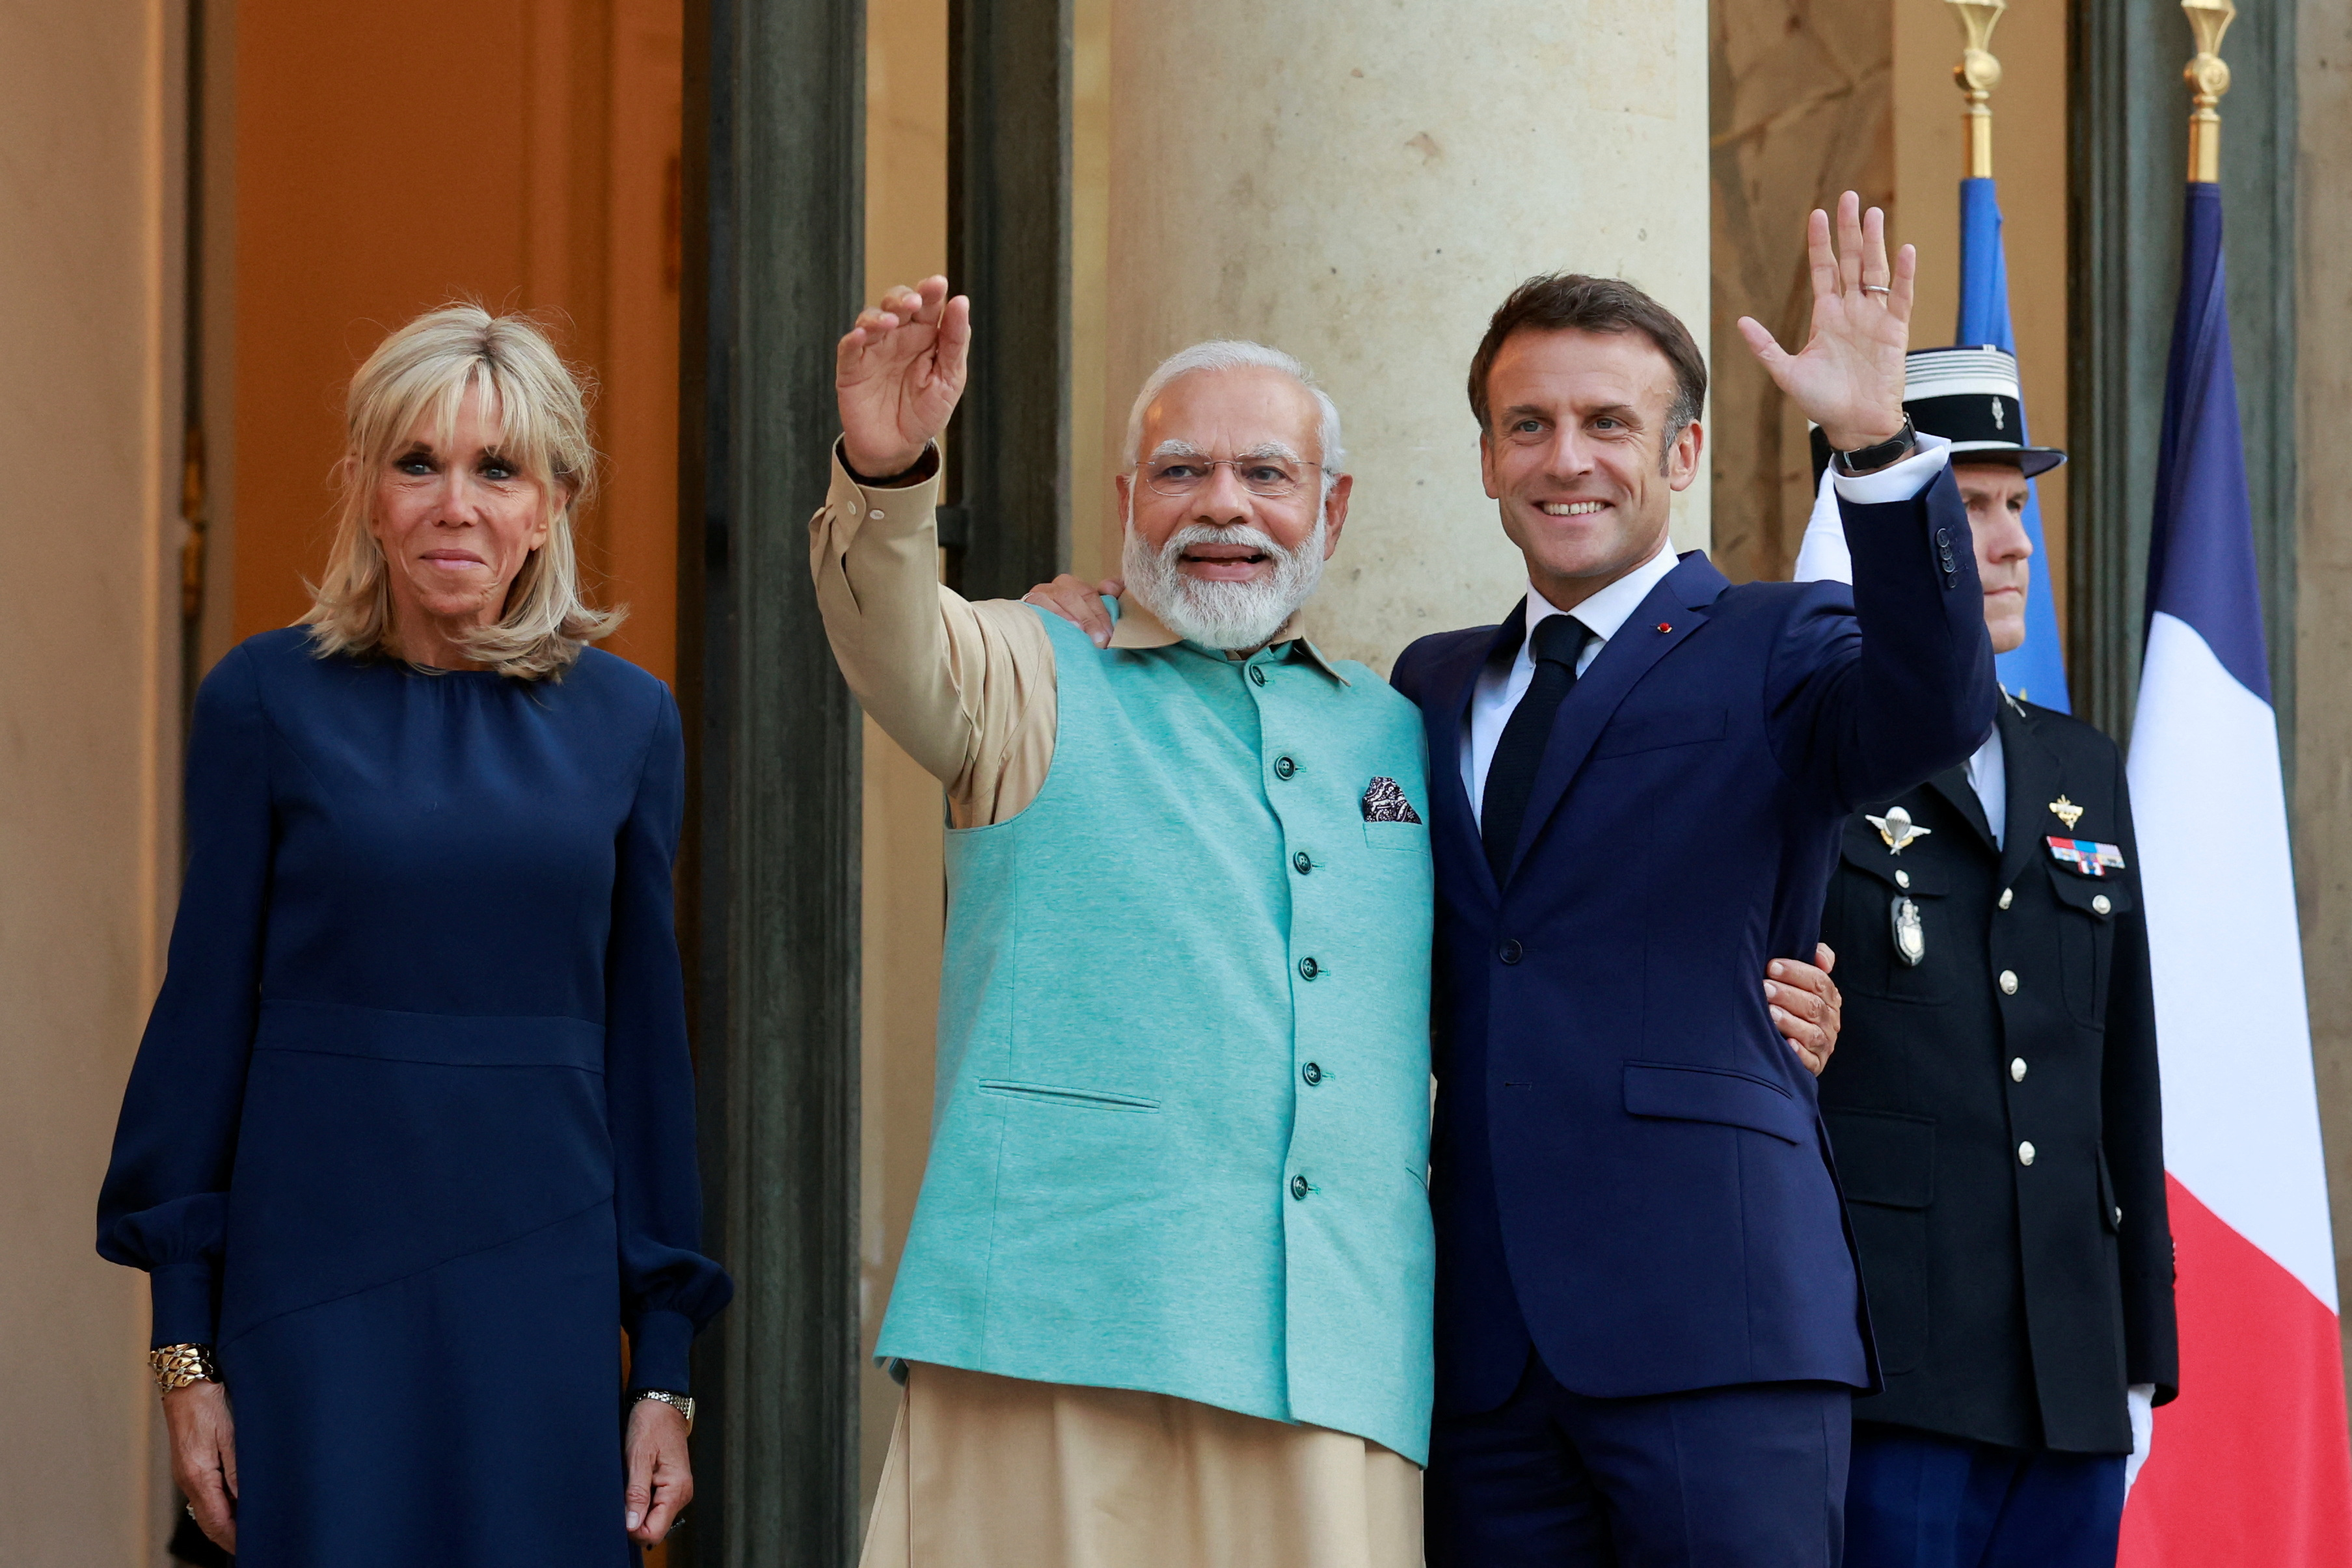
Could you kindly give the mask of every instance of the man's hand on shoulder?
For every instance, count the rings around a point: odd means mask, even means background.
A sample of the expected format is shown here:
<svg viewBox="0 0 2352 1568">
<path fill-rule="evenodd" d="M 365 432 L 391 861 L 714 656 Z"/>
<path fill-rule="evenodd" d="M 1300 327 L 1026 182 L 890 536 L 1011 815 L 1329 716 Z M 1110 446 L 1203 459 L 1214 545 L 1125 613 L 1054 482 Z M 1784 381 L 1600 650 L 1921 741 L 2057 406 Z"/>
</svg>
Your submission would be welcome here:
<svg viewBox="0 0 2352 1568">
<path fill-rule="evenodd" d="M 1916 252 L 1906 244 L 1889 265 L 1883 212 L 1875 206 L 1863 215 L 1857 194 L 1847 191 L 1837 203 L 1837 245 L 1832 248 L 1830 215 L 1817 208 L 1808 219 L 1808 252 L 1813 295 L 1810 339 L 1793 356 L 1782 349 L 1770 331 L 1752 318 L 1741 317 L 1738 329 L 1778 386 L 1823 433 L 1833 451 L 1853 451 L 1893 440 L 1902 429 L 1908 322 L 1913 304 Z"/>
<path fill-rule="evenodd" d="M 1117 598 L 1123 595 L 1123 582 L 1109 578 L 1091 584 L 1066 572 L 1047 583 L 1038 584 L 1024 595 L 1023 602 L 1045 608 L 1084 630 L 1097 647 L 1108 647 L 1115 625 L 1100 601 L 1105 597 Z"/>
<path fill-rule="evenodd" d="M 865 310 L 836 348 L 836 395 L 844 433 L 842 455 L 856 477 L 869 480 L 891 479 L 912 468 L 946 427 L 965 384 L 971 333 L 969 299 L 950 294 L 946 279 L 935 276 L 912 288 L 894 288 L 874 307 Z"/>
<path fill-rule="evenodd" d="M 1833 1053 L 1841 1026 L 1842 995 L 1829 975 L 1836 962 L 1835 952 L 1825 944 L 1816 944 L 1816 965 L 1786 959 L 1770 961 L 1764 987 L 1772 1021 L 1811 1072 L 1819 1077 Z"/>
</svg>

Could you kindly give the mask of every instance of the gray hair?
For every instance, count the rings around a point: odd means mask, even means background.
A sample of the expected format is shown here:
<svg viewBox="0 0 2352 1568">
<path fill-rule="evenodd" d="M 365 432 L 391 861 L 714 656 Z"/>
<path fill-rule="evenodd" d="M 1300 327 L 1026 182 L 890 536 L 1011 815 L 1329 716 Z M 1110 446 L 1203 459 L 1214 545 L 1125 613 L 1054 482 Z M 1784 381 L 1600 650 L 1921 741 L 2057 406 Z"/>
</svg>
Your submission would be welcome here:
<svg viewBox="0 0 2352 1568">
<path fill-rule="evenodd" d="M 1139 461 L 1143 426 L 1147 409 L 1170 384 L 1183 376 L 1196 372 L 1256 368 L 1270 369 L 1294 379 L 1314 397 L 1319 410 L 1318 442 L 1323 491 L 1327 496 L 1337 479 L 1347 472 L 1339 415 L 1333 400 L 1321 389 L 1305 365 L 1295 357 L 1266 345 L 1244 340 L 1209 340 L 1183 349 L 1163 360 L 1145 381 L 1131 406 L 1123 448 L 1123 467 L 1131 469 Z"/>
</svg>

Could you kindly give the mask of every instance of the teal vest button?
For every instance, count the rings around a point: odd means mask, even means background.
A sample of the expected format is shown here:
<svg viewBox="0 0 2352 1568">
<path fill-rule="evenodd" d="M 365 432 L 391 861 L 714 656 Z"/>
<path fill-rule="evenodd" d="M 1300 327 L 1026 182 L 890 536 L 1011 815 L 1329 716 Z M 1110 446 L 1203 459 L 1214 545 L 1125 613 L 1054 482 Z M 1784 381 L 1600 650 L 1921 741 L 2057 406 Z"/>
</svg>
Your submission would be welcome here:
<svg viewBox="0 0 2352 1568">
<path fill-rule="evenodd" d="M 1303 980 L 1311 982 L 1316 979 L 1322 971 L 1322 967 L 1313 955 L 1300 959 L 1297 965 L 1297 972 Z"/>
<path fill-rule="evenodd" d="M 1285 755 L 1277 758 L 1274 764 L 1274 771 L 1277 778 L 1286 781 L 1292 778 L 1297 771 L 1297 764 L 1292 757 Z"/>
<path fill-rule="evenodd" d="M 1304 1066 L 1301 1076 L 1305 1082 L 1311 1087 L 1318 1085 L 1322 1080 L 1323 1073 L 1318 1063 L 1310 1061 Z"/>
<path fill-rule="evenodd" d="M 1307 851 L 1301 850 L 1293 855 L 1293 864 L 1297 873 L 1303 876 L 1310 873 L 1314 864 Z"/>
<path fill-rule="evenodd" d="M 1304 1201 L 1311 1190 L 1310 1185 L 1303 1174 L 1294 1176 L 1289 1185 L 1291 1194 L 1295 1200 Z"/>
</svg>

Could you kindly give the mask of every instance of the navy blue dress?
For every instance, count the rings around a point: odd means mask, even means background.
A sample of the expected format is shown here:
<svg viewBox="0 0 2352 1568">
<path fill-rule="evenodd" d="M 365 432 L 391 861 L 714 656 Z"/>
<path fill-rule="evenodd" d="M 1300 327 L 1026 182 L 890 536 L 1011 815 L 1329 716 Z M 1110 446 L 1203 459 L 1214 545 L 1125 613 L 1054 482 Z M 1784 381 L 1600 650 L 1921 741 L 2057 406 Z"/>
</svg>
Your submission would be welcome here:
<svg viewBox="0 0 2352 1568">
<path fill-rule="evenodd" d="M 670 888 L 683 795 L 680 721 L 666 687 L 624 660 L 591 649 L 558 683 L 314 656 L 299 628 L 250 638 L 210 673 L 197 699 L 187 767 L 189 861 L 167 969 L 130 1082 L 98 1216 L 100 1254 L 152 1275 L 154 1343 L 214 1343 L 236 1419 L 241 1568 L 620 1565 L 635 1560 L 623 1531 L 622 1331 L 630 1338 L 629 1386 L 686 1390 L 689 1342 L 732 1291 L 724 1272 L 700 1253 L 693 1093 Z"/>
</svg>

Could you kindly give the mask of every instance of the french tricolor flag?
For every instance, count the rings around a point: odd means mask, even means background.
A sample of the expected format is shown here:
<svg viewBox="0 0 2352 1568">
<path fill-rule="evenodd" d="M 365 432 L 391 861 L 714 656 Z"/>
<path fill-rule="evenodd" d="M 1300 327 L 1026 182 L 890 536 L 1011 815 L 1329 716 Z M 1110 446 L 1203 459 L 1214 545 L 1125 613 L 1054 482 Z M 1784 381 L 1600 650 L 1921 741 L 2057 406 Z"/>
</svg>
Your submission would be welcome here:
<svg viewBox="0 0 2352 1568">
<path fill-rule="evenodd" d="M 2155 984 L 2179 1340 L 2179 1397 L 2156 1413 L 2154 1441 L 2126 1504 L 2120 1562 L 2128 1568 L 2342 1568 L 2352 1563 L 2352 1479 L 2338 1325 L 2338 1300 L 2275 720 L 2272 705 L 2225 300 L 2220 187 L 2189 184 L 2182 283 L 2168 375 L 2148 584 L 2145 659 L 2128 763 Z"/>
</svg>

